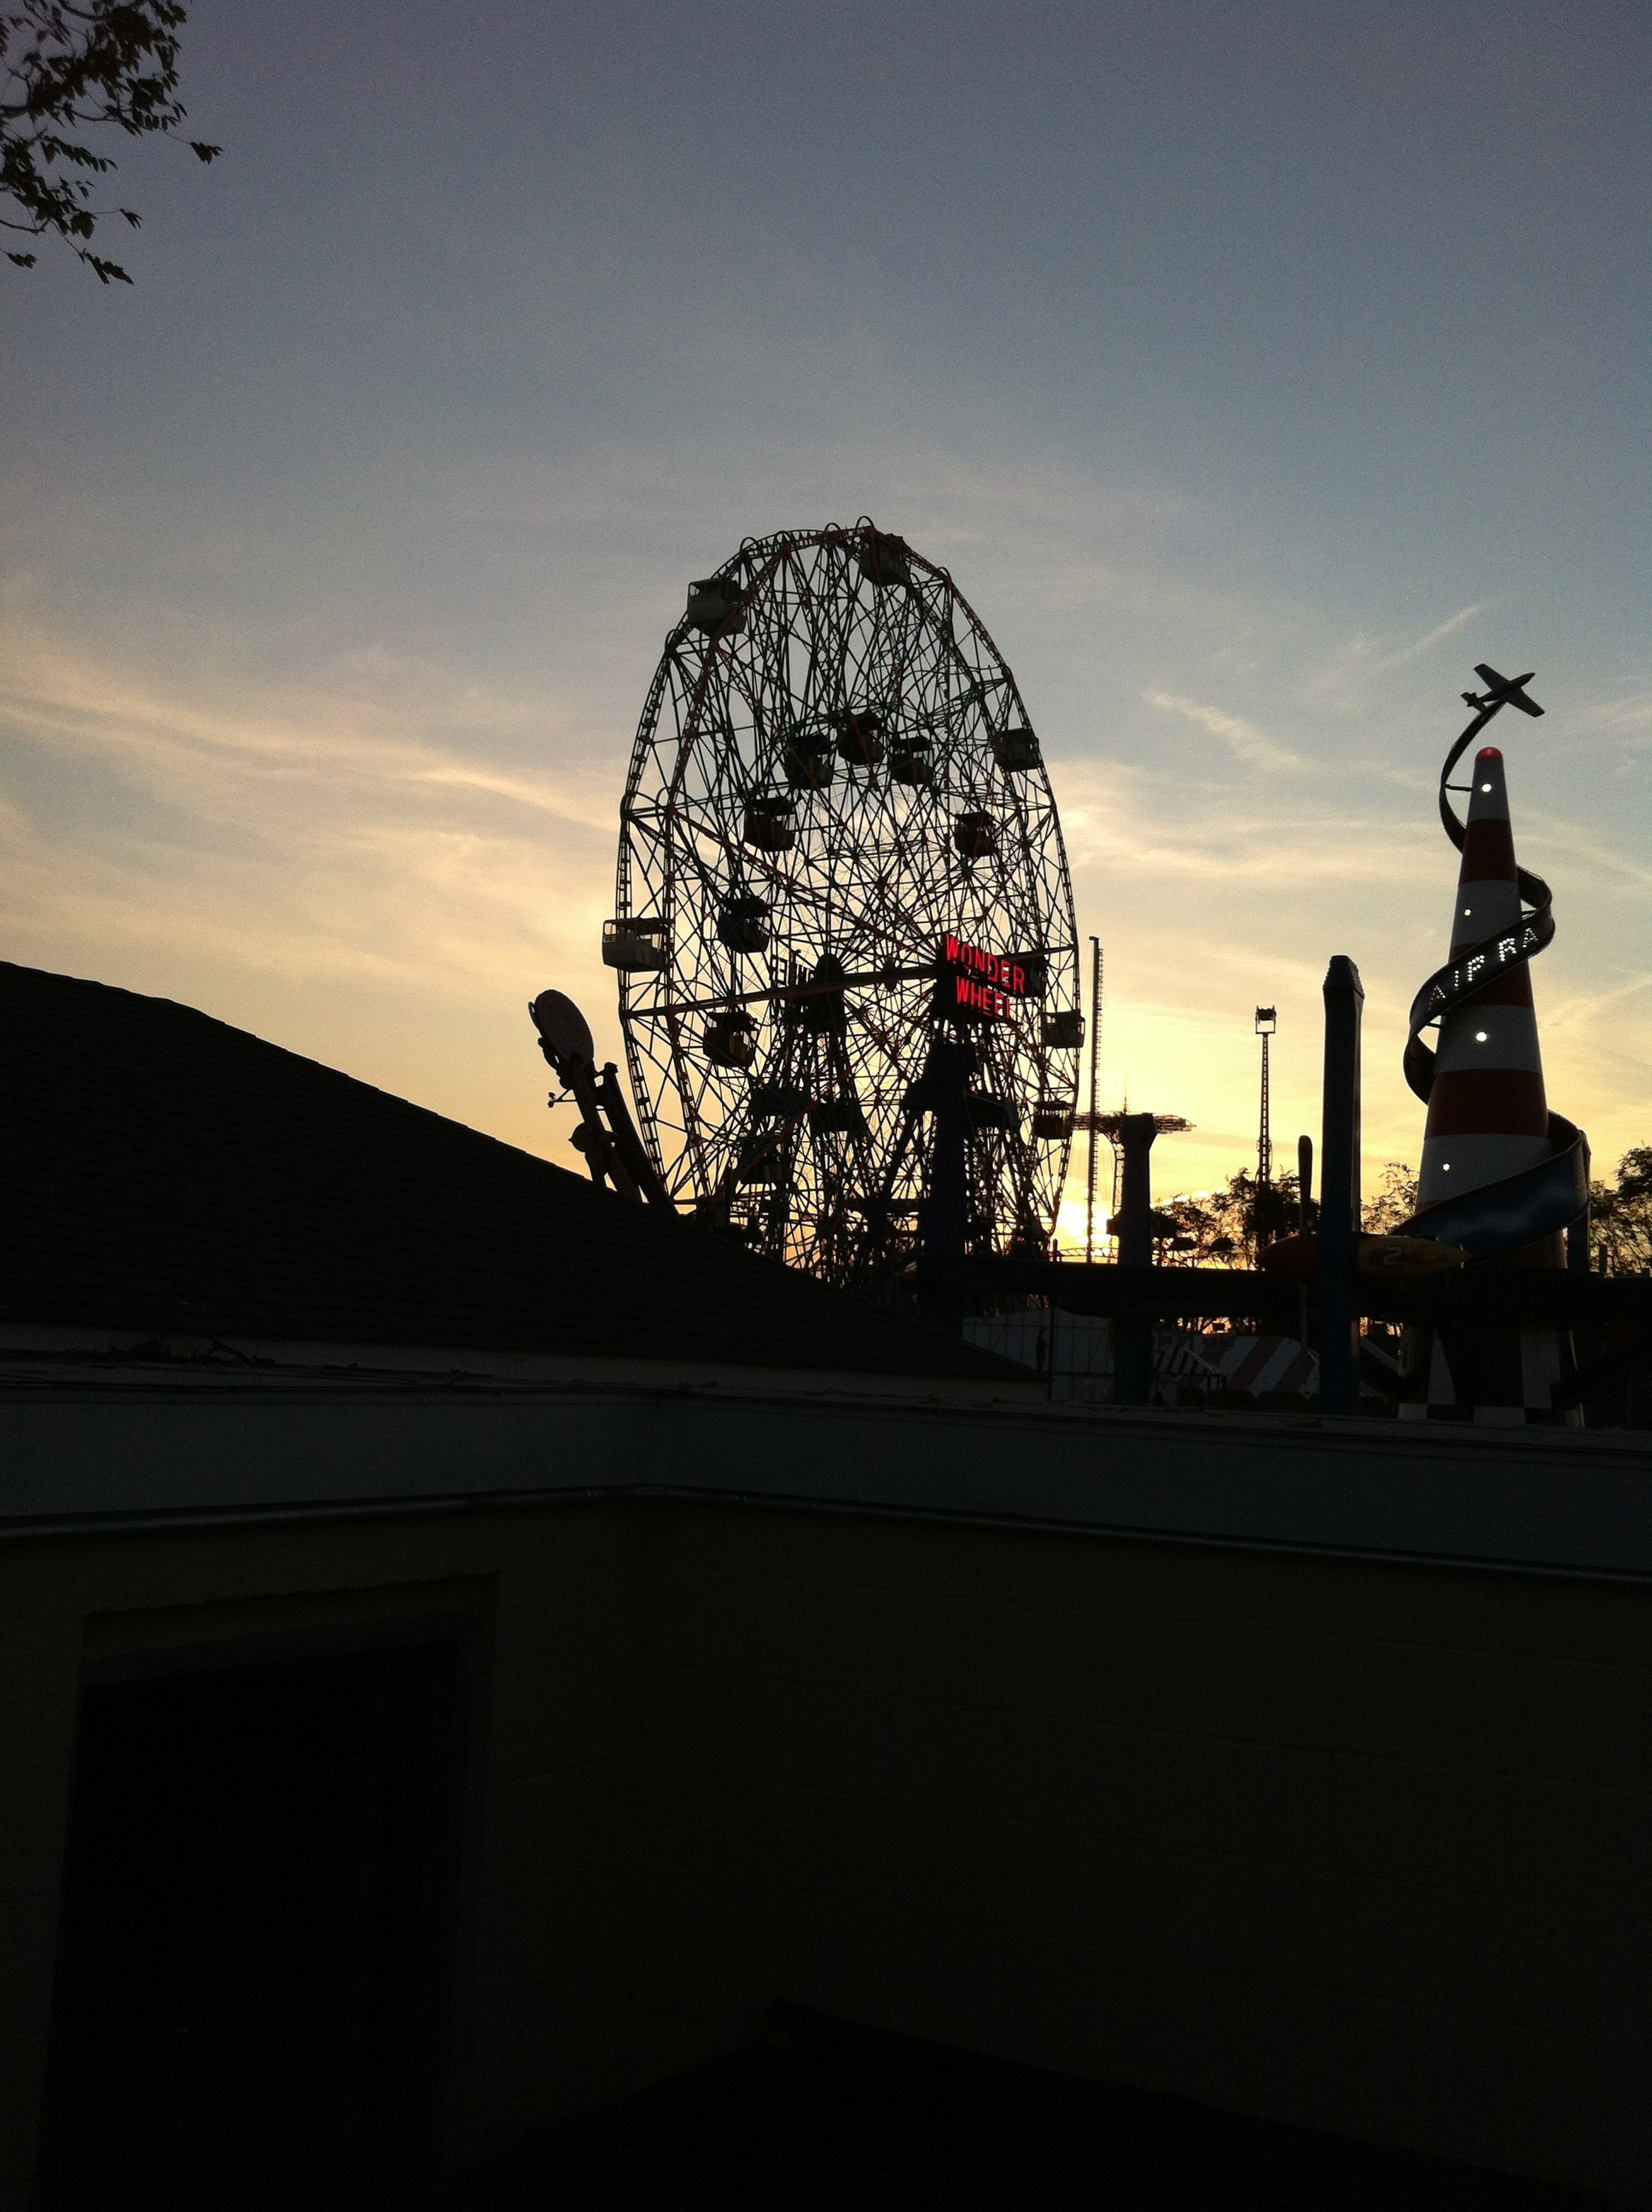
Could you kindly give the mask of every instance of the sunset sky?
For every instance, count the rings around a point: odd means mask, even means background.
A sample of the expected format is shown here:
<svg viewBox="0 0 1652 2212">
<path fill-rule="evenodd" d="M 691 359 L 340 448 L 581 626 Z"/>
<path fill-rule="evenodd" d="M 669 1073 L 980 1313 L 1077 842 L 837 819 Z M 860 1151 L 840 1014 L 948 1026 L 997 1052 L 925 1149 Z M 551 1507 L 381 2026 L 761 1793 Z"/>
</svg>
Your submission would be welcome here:
<svg viewBox="0 0 1652 2212">
<path fill-rule="evenodd" d="M 146 219 L 110 245 L 137 281 L 105 289 L 59 249 L 28 275 L 0 265 L 0 708 L 4 957 L 176 999 L 569 1164 L 524 1003 L 552 982 L 580 1000 L 610 1054 L 618 1034 L 597 933 L 611 900 L 617 803 L 638 710 L 686 586 L 752 534 L 871 514 L 952 571 L 1014 668 L 1052 768 L 1084 933 L 1107 949 L 1102 1091 L 1197 1123 L 1155 1154 L 1157 1194 L 1203 1188 L 1254 1157 L 1256 1002 L 1277 1001 L 1276 1139 L 1318 1129 L 1319 987 L 1330 954 L 1351 953 L 1366 980 L 1366 1175 L 1418 1153 L 1422 1115 L 1399 1074 L 1409 996 L 1445 952 L 1455 861 L 1435 817 L 1433 786 L 1477 659 L 1535 675 L 1544 720 L 1501 720 L 1520 856 L 1553 883 L 1558 939 L 1534 971 L 1552 1103 L 1589 1129 L 1598 1164 L 1652 1137 L 1652 651 L 1646 624 L 1649 13 L 1637 3 L 940 4 L 197 0 L 184 44 L 190 132 L 225 147 L 210 170 L 179 149 L 121 147 L 118 195 Z"/>
</svg>

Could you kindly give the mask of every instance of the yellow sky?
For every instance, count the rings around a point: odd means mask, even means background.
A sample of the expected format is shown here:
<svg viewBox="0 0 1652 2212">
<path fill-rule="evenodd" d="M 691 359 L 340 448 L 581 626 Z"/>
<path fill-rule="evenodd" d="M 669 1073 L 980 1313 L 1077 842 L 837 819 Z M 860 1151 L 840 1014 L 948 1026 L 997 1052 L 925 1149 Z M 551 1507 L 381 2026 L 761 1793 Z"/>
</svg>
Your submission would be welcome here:
<svg viewBox="0 0 1652 2212">
<path fill-rule="evenodd" d="M 545 688 L 485 681 L 449 656 L 361 645 L 246 677 L 228 635 L 215 655 L 121 652 L 13 590 L 0 676 L 0 719 L 15 774 L 4 811 L 6 948 L 10 957 L 178 999 L 570 1166 L 568 1109 L 552 1118 L 525 1003 L 553 983 L 584 1006 L 604 1051 L 618 1054 L 611 979 L 598 960 L 598 926 L 610 905 L 616 809 L 634 714 L 675 603 L 625 606 L 594 665 L 572 651 Z M 1433 816 L 1432 766 L 1456 727 L 1457 617 L 1436 641 L 1349 641 L 1292 677 L 1308 707 L 1272 732 L 1221 699 L 1250 692 L 1209 653 L 1130 702 L 1134 758 L 1120 757 L 1072 672 L 1044 715 L 1036 656 L 1017 669 L 1044 735 L 1072 866 L 1081 931 L 1106 947 L 1102 1100 L 1184 1115 L 1195 1128 L 1157 1147 L 1155 1194 L 1206 1189 L 1255 1157 L 1258 1001 L 1278 1006 L 1272 1107 L 1277 1161 L 1290 1165 L 1299 1131 L 1318 1135 L 1319 987 L 1330 953 L 1351 952 L 1366 982 L 1365 1146 L 1368 1187 L 1388 1159 L 1416 1160 L 1422 1113 L 1400 1079 L 1404 1012 L 1416 982 L 1443 956 L 1456 861 Z M 1569 811 L 1556 725 L 1510 735 L 1510 784 L 1521 857 L 1554 880 L 1561 933 L 1535 975 L 1552 1100 L 1589 1127 L 1600 1161 L 1652 1135 L 1643 1105 L 1651 1036 L 1643 946 L 1649 874 L 1627 839 Z M 1397 763 L 1377 754 L 1367 721 L 1382 716 L 1385 665 L 1415 680 L 1420 655 L 1437 662 Z M 1574 712 L 1572 759 L 1640 742 L 1641 720 L 1596 699 Z M 1133 595 L 1130 580 L 1091 582 L 1092 607 L 1070 610 L 1076 631 Z M 1303 713 L 1323 718 L 1336 734 L 1329 759 L 1314 759 L 1300 736 Z M 1070 1243 L 1082 1237 L 1080 1152 L 1061 1229 Z"/>
</svg>

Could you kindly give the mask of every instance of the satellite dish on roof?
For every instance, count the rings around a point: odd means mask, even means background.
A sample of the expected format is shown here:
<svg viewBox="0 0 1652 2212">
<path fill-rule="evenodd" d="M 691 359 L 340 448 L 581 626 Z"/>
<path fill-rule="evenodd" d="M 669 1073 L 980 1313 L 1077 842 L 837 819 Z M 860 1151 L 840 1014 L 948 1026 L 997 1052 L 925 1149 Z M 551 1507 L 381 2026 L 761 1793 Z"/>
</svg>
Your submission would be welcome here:
<svg viewBox="0 0 1652 2212">
<path fill-rule="evenodd" d="M 591 1030 L 576 1005 L 564 994 L 548 988 L 530 1003 L 529 1012 L 540 1036 L 544 1054 L 559 1074 L 575 1066 L 594 1065 L 594 1045 Z"/>
</svg>

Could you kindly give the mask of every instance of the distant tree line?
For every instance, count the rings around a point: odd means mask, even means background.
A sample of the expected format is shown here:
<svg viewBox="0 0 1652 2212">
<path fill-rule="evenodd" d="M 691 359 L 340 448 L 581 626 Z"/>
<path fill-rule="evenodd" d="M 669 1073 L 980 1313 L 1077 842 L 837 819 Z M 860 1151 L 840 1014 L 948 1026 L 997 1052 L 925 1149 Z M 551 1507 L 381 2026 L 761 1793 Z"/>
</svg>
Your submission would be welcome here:
<svg viewBox="0 0 1652 2212">
<path fill-rule="evenodd" d="M 1297 1232 L 1299 1224 L 1297 1176 L 1288 1172 L 1261 1187 L 1253 1171 L 1241 1170 L 1216 1192 L 1169 1200 L 1158 1210 L 1179 1224 L 1174 1244 L 1164 1239 L 1159 1255 L 1187 1264 L 1241 1267 L 1253 1265 L 1258 1247 Z M 1615 1180 L 1591 1182 L 1591 1267 L 1600 1273 L 1617 1275 L 1652 1273 L 1652 1146 L 1631 1148 L 1619 1164 Z M 1362 1209 L 1362 1227 L 1373 1235 L 1392 1234 L 1417 1211 L 1417 1172 L 1407 1163 L 1390 1161 L 1382 1169 L 1377 1190 Z M 1310 1201 L 1309 1226 L 1316 1227 L 1318 1207 Z"/>
</svg>

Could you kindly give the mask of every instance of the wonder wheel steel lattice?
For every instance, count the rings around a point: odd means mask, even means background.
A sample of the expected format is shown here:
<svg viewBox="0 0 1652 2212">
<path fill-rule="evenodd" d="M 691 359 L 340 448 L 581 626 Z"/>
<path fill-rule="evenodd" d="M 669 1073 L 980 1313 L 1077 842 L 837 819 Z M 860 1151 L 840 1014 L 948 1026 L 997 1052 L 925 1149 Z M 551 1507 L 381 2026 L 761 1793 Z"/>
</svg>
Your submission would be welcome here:
<svg viewBox="0 0 1652 2212">
<path fill-rule="evenodd" d="M 604 957 L 616 970 L 629 1072 L 645 1145 L 675 1202 L 731 1229 L 751 1246 L 832 1280 L 877 1287 L 911 1252 L 933 1130 L 915 1091 L 938 1030 L 938 975 L 949 936 L 1013 963 L 1026 988 L 970 1032 L 980 1061 L 969 1149 L 969 1244 L 977 1251 L 1048 1249 L 1066 1171 L 1083 1026 L 1077 995 L 1077 922 L 1056 805 L 1014 677 L 948 573 L 865 521 L 756 539 L 689 591 L 688 610 L 668 638 L 641 719 L 623 804 L 615 917 L 604 927 Z"/>
</svg>

